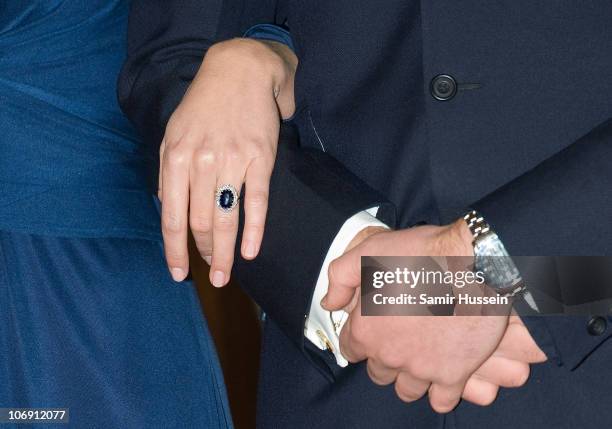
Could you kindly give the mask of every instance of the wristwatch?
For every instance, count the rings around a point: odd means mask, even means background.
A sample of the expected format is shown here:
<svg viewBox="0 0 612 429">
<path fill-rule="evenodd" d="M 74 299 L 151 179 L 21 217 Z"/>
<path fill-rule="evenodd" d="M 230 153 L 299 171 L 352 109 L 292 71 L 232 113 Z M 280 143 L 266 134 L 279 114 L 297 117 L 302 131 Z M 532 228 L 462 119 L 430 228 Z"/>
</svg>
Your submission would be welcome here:
<svg viewBox="0 0 612 429">
<path fill-rule="evenodd" d="M 518 269 L 499 238 L 481 214 L 473 210 L 464 215 L 464 219 L 473 236 L 474 264 L 474 270 L 483 273 L 486 284 L 503 297 L 514 297 L 524 292 L 526 288 Z"/>
</svg>

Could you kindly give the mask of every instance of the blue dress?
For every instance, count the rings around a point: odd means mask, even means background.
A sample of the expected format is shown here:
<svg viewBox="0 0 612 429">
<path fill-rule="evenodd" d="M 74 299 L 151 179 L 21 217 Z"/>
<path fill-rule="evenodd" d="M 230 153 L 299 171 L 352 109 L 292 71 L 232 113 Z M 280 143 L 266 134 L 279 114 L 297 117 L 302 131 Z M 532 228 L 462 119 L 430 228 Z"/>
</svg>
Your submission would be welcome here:
<svg viewBox="0 0 612 429">
<path fill-rule="evenodd" d="M 174 283 L 166 270 L 160 233 L 158 204 L 154 196 L 154 155 L 143 148 L 136 134 L 119 109 L 114 85 L 125 54 L 128 2 L 120 0 L 5 0 L 0 3 L 0 408 L 50 407 L 69 408 L 70 427 L 131 428 L 226 428 L 232 426 L 220 367 L 192 283 Z"/>
</svg>

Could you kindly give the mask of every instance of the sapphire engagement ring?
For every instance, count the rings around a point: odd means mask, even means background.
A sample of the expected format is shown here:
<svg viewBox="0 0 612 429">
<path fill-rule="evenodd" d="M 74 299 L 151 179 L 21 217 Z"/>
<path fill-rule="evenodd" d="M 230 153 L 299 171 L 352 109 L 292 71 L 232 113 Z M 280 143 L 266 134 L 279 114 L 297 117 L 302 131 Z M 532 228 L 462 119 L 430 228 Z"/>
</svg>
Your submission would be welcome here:
<svg viewBox="0 0 612 429">
<path fill-rule="evenodd" d="M 239 198 L 238 193 L 232 185 L 227 184 L 219 187 L 217 189 L 215 197 L 217 207 L 225 212 L 229 212 L 233 210 L 236 206 L 238 202 Z"/>
</svg>

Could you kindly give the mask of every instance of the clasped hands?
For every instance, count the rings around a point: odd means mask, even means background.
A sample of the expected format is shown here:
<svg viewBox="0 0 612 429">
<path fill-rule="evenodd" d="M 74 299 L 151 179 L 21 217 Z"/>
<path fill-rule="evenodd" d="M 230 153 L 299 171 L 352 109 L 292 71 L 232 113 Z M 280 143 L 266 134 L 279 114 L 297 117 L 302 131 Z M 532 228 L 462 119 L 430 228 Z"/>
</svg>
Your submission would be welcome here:
<svg viewBox="0 0 612 429">
<path fill-rule="evenodd" d="M 432 408 L 439 413 L 449 412 L 463 399 L 482 406 L 492 404 L 500 387 L 519 387 L 527 381 L 532 363 L 544 362 L 547 358 L 534 341 L 518 316 L 383 316 L 362 317 L 359 293 L 361 269 L 361 256 L 468 256 L 472 254 L 470 233 L 463 221 L 459 220 L 450 226 L 421 226 L 394 232 L 376 227 L 366 228 L 355 237 L 343 255 L 331 263 L 329 269 L 329 291 L 320 304 L 329 311 L 344 309 L 350 315 L 340 334 L 340 351 L 351 362 L 367 361 L 367 371 L 373 382 L 380 385 L 395 383 L 395 390 L 399 398 L 406 402 L 415 401 L 427 394 Z"/>
<path fill-rule="evenodd" d="M 211 265 L 210 282 L 219 287 L 228 283 L 233 262 L 238 223 L 237 211 L 226 213 L 214 208 L 214 190 L 218 185 L 231 184 L 238 188 L 245 182 L 246 194 L 244 200 L 245 224 L 240 251 L 245 259 L 254 259 L 259 251 L 266 217 L 269 181 L 274 163 L 280 119 L 290 117 L 295 110 L 293 87 L 297 58 L 289 49 L 279 44 L 240 39 L 215 44 L 208 52 L 187 93 L 169 121 L 160 150 L 159 198 L 162 202 L 162 226 L 166 257 L 172 277 L 179 282 L 186 277 L 189 267 L 187 247 L 188 228 L 192 231 L 199 253 Z M 333 261 L 329 269 L 330 287 L 322 305 L 329 310 L 345 309 L 351 314 L 341 333 L 340 342 L 342 354 L 351 362 L 366 360 L 369 376 L 378 384 L 394 383 L 398 396 L 407 403 L 428 394 L 432 407 L 440 413 L 452 410 L 461 398 L 484 406 L 495 400 L 499 387 L 516 387 L 525 383 L 529 374 L 529 364 L 547 360 L 545 354 L 539 349 L 518 317 L 487 316 L 483 317 L 361 317 L 359 304 L 360 256 L 455 256 L 471 255 L 471 237 L 462 221 L 449 226 L 422 226 L 393 232 L 368 227 L 357 235 L 343 256 Z"/>
</svg>

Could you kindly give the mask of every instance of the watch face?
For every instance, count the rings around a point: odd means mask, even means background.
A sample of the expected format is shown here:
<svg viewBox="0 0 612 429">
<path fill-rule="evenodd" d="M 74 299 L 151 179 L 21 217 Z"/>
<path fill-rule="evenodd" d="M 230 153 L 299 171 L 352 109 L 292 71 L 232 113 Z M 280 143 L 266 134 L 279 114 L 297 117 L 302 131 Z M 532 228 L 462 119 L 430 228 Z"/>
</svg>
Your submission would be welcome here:
<svg viewBox="0 0 612 429">
<path fill-rule="evenodd" d="M 516 266 L 496 234 L 492 233 L 484 235 L 478 239 L 474 247 L 475 257 L 474 266 L 476 270 L 484 273 L 484 277 L 487 285 L 497 290 L 507 289 L 513 287 L 521 282 L 521 276 Z"/>
</svg>

